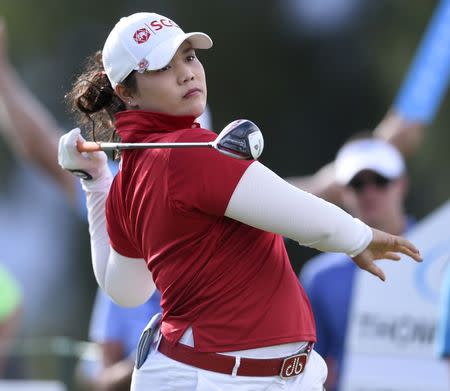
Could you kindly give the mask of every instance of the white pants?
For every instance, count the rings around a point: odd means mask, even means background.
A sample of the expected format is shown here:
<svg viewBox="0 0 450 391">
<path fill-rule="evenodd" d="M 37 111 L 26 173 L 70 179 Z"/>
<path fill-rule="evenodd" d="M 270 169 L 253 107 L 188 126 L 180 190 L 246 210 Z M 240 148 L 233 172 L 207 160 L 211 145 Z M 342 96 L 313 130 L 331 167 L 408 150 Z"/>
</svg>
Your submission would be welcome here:
<svg viewBox="0 0 450 391">
<path fill-rule="evenodd" d="M 313 350 L 311 353 L 303 373 L 297 376 L 284 380 L 278 376 L 270 377 L 260 377 L 234 376 L 204 370 L 181 363 L 171 359 L 157 351 L 150 352 L 146 360 L 140 369 L 134 369 L 132 378 L 131 391 L 141 391 L 145 390 L 160 391 L 233 391 L 263 391 L 277 390 L 322 391 L 327 375 L 327 367 L 321 356 Z"/>
</svg>

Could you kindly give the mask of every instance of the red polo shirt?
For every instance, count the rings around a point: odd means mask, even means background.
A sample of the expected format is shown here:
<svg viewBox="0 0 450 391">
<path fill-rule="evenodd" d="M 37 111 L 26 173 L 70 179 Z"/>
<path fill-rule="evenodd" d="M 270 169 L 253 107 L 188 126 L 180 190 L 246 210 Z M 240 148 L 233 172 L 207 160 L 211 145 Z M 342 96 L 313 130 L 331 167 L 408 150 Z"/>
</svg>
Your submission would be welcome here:
<svg viewBox="0 0 450 391">
<path fill-rule="evenodd" d="M 162 333 L 171 342 L 176 343 L 188 327 L 192 327 L 195 346 L 199 351 L 220 352 L 247 349 L 299 341 L 315 341 L 315 326 L 309 302 L 290 264 L 281 236 L 254 228 L 223 216 L 230 198 L 243 173 L 253 161 L 238 160 L 205 148 L 184 149 L 152 149 L 123 151 L 121 168 L 112 185 L 106 206 L 107 226 L 112 247 L 123 256 L 145 259 L 161 294 L 163 312 Z M 217 135 L 194 124 L 194 117 L 177 117 L 141 111 L 128 111 L 117 114 L 116 130 L 124 142 L 193 142 L 214 140 Z"/>
</svg>

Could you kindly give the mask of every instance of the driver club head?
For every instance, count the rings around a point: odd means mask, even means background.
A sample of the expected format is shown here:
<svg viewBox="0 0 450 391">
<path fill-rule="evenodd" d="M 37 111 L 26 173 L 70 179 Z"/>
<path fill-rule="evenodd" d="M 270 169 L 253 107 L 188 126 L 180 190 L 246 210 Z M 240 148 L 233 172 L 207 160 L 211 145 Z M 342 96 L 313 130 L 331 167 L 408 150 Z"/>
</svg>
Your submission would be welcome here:
<svg viewBox="0 0 450 391">
<path fill-rule="evenodd" d="M 249 120 L 243 119 L 232 121 L 223 129 L 213 143 L 213 147 L 215 148 L 224 154 L 234 158 L 245 160 L 257 159 L 263 151 L 264 146 L 264 142 L 262 133 L 256 124 Z"/>
</svg>

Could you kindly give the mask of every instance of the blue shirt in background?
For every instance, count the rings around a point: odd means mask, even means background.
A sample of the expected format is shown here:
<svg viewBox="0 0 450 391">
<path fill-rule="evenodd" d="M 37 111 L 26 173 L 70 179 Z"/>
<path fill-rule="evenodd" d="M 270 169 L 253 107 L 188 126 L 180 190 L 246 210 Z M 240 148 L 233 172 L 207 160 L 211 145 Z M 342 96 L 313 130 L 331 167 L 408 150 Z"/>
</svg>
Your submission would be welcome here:
<svg viewBox="0 0 450 391">
<path fill-rule="evenodd" d="M 348 325 L 348 319 L 351 302 L 354 278 L 358 266 L 344 253 L 323 253 L 306 262 L 300 273 L 300 281 L 308 296 L 311 303 L 316 323 L 317 339 L 314 349 L 324 358 L 331 357 L 335 360 L 338 377 L 342 368 L 344 348 Z M 412 228 L 415 221 L 411 218 L 407 218 L 406 231 Z M 335 387 L 328 391 L 337 391 L 339 387 Z"/>
<path fill-rule="evenodd" d="M 324 253 L 308 261 L 303 268 L 300 275 L 301 283 L 307 294 L 312 306 L 316 324 L 317 336 L 317 342 L 313 348 L 323 357 L 333 357 L 336 362 L 338 374 L 341 370 L 344 347 L 348 324 L 348 318 L 351 301 L 354 277 L 357 266 L 346 254 L 338 253 Z"/>
<path fill-rule="evenodd" d="M 132 308 L 122 307 L 116 304 L 102 291 L 98 289 L 90 324 L 89 336 L 91 341 L 98 343 L 109 342 L 122 342 L 125 352 L 125 357 L 132 355 L 137 347 L 140 336 L 144 328 L 155 313 L 160 312 L 160 293 L 156 290 L 149 300 L 141 306 Z"/>
</svg>

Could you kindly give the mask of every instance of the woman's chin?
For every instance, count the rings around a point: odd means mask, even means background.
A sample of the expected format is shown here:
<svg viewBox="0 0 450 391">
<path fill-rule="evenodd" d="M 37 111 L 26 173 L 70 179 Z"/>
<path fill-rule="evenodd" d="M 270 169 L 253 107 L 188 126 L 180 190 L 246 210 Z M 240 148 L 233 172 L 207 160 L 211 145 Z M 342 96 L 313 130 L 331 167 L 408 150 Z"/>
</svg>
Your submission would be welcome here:
<svg viewBox="0 0 450 391">
<path fill-rule="evenodd" d="M 186 115 L 191 115 L 197 118 L 198 117 L 205 111 L 206 103 L 203 99 L 199 99 L 195 101 L 192 101 L 188 108 L 187 106 L 186 109 Z"/>
</svg>

